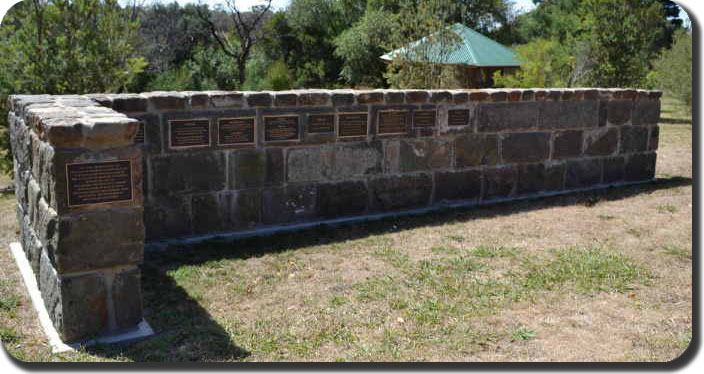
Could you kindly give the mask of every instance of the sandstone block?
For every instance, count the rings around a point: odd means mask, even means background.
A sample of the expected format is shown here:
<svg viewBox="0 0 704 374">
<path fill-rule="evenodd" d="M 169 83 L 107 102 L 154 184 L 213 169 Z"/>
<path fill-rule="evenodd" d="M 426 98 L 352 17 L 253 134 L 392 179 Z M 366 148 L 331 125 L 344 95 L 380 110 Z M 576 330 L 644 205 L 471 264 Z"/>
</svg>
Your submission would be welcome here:
<svg viewBox="0 0 704 374">
<path fill-rule="evenodd" d="M 625 158 L 622 156 L 617 156 L 615 157 L 611 157 L 604 159 L 603 164 L 603 183 L 615 183 L 624 181 L 625 171 Z"/>
<path fill-rule="evenodd" d="M 112 298 L 117 329 L 133 328 L 141 321 L 142 315 L 141 273 L 137 267 L 133 269 L 124 271 L 115 274 L 112 283 L 112 290 L 111 294 Z"/>
<path fill-rule="evenodd" d="M 270 94 L 265 92 L 261 92 L 257 93 L 249 93 L 245 94 L 245 99 L 249 107 L 268 107 L 271 105 L 272 99 Z"/>
<path fill-rule="evenodd" d="M 209 192 L 223 190 L 225 186 L 225 153 L 208 151 L 195 153 L 175 153 L 165 157 L 155 157 L 151 159 L 152 173 L 151 183 L 154 193 L 161 194 Z"/>
<path fill-rule="evenodd" d="M 334 157 L 333 148 L 323 146 L 321 147 L 292 149 L 287 152 L 287 180 L 290 182 L 302 182 L 321 181 L 331 179 L 334 167 L 333 164 Z"/>
<path fill-rule="evenodd" d="M 261 206 L 261 197 L 258 189 L 252 189 L 250 190 L 241 190 L 228 194 L 229 202 L 229 215 L 228 224 L 230 228 L 252 228 L 261 222 L 260 212 Z"/>
<path fill-rule="evenodd" d="M 156 196 L 145 201 L 144 215 L 145 225 L 145 240 L 149 241 L 162 239 L 183 237 L 192 234 L 191 223 L 191 201 L 190 197 L 184 196 L 173 196 L 165 195 L 163 196 Z"/>
<path fill-rule="evenodd" d="M 625 167 L 625 179 L 630 182 L 639 181 L 644 181 L 652 179 L 655 175 L 656 153 L 648 153 L 642 154 L 633 154 L 628 156 Z"/>
<path fill-rule="evenodd" d="M 507 102 L 503 103 L 486 103 L 480 105 L 479 110 L 478 131 L 483 132 L 495 132 L 508 130 L 527 129 L 534 128 L 538 123 L 538 107 L 535 103 L 515 102 Z"/>
<path fill-rule="evenodd" d="M 498 137 L 495 135 L 471 135 L 458 136 L 455 140 L 454 148 L 455 150 L 455 164 L 457 168 L 469 167 L 483 165 L 495 165 L 498 160 Z"/>
<path fill-rule="evenodd" d="M 230 153 L 229 157 L 230 177 L 230 189 L 242 189 L 278 185 L 283 184 L 284 174 L 284 163 L 283 152 L 281 148 L 271 148 L 264 150 L 248 149 Z"/>
<path fill-rule="evenodd" d="M 481 171 L 477 170 L 466 170 L 468 171 L 450 172 L 452 171 L 442 172 L 442 171 L 434 173 L 435 183 L 435 195 L 433 200 L 437 202 L 442 201 L 464 200 L 477 199 L 480 197 L 482 180 L 481 175 Z"/>
<path fill-rule="evenodd" d="M 659 147 L 659 127 L 657 126 L 654 126 L 650 127 L 648 146 L 648 150 L 650 151 L 654 151 L 658 149 Z"/>
<path fill-rule="evenodd" d="M 570 130 L 566 131 L 559 131 L 554 133 L 552 157 L 554 159 L 562 159 L 578 157 L 582 155 L 583 132 L 579 130 Z"/>
<path fill-rule="evenodd" d="M 314 218 L 316 214 L 317 188 L 313 185 L 301 185 L 291 186 L 284 187 L 275 187 L 262 189 L 262 221 L 266 224 L 274 224 L 287 223 Z"/>
<path fill-rule="evenodd" d="M 600 159 L 586 159 L 582 160 L 573 160 L 567 162 L 567 167 L 565 185 L 567 189 L 590 187 L 598 184 L 601 182 L 602 168 L 602 163 Z"/>
<path fill-rule="evenodd" d="M 504 162 L 530 162 L 546 160 L 549 158 L 549 153 L 550 133 L 515 133 L 505 135 L 501 140 L 502 158 Z"/>
<path fill-rule="evenodd" d="M 502 167 L 485 169 L 483 175 L 483 200 L 487 200 L 499 198 L 504 198 L 512 196 L 515 193 L 517 180 L 517 171 L 515 167 L 507 166 Z"/>
<path fill-rule="evenodd" d="M 632 114 L 633 110 L 633 102 L 631 101 L 616 100 L 614 101 L 602 102 L 602 106 L 606 102 L 606 118 L 609 125 L 619 126 L 627 124 L 631 119 Z"/>
<path fill-rule="evenodd" d="M 61 277 L 60 285 L 61 291 L 61 311 L 63 319 L 63 327 L 59 332 L 64 341 L 76 341 L 91 337 L 100 335 L 108 330 L 107 289 L 103 275 L 93 273 L 81 275 Z"/>
<path fill-rule="evenodd" d="M 648 146 L 648 138 L 649 136 L 647 127 L 637 126 L 625 126 L 621 128 L 621 148 L 620 153 L 630 153 L 647 151 Z"/>
<path fill-rule="evenodd" d="M 445 169 L 451 167 L 451 145 L 450 141 L 442 139 L 430 139 L 426 140 L 400 140 L 400 160 L 399 170 L 402 172 L 409 172 L 426 170 Z"/>
<path fill-rule="evenodd" d="M 368 191 L 366 186 L 363 182 L 357 181 L 343 182 L 332 184 L 320 184 L 318 187 L 318 203 L 319 215 L 324 218 L 334 218 L 361 214 L 366 211 L 368 203 Z"/>
<path fill-rule="evenodd" d="M 585 139 L 585 155 L 598 156 L 610 155 L 616 152 L 618 148 L 618 130 L 615 128 L 597 128 L 597 129 L 586 131 L 584 135 Z"/>
<path fill-rule="evenodd" d="M 335 147 L 333 155 L 334 159 L 334 166 L 332 169 L 332 177 L 337 180 L 361 176 L 378 174 L 382 172 L 383 150 L 383 145 L 381 141 L 372 141 L 370 142 L 363 142 L 347 144 L 341 144 Z"/>
<path fill-rule="evenodd" d="M 389 176 L 370 180 L 368 184 L 370 190 L 372 210 L 382 212 L 421 207 L 423 207 L 429 204 L 432 190 L 432 177 L 427 174 L 421 174 L 417 175 Z"/>
</svg>

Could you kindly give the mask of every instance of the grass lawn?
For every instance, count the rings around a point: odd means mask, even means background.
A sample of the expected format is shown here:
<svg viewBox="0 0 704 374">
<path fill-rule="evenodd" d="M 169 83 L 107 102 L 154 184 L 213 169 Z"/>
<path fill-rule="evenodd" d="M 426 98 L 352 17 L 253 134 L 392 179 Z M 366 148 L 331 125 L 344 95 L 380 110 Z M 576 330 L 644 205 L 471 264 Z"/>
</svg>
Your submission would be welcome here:
<svg viewBox="0 0 704 374">
<path fill-rule="evenodd" d="M 657 168 L 657 183 L 477 208 L 449 210 L 430 214 L 242 240 L 232 243 L 213 241 L 183 251 L 174 247 L 163 253 L 147 253 L 143 270 L 143 282 L 146 318 L 159 334 L 153 338 L 124 348 L 103 346 L 52 356 L 9 250 L 0 251 L 0 336 L 12 356 L 25 361 L 466 361 L 670 361 L 687 349 L 692 333 L 692 120 L 675 100 L 664 97 Z M 0 239 L 4 248 L 17 239 L 13 195 L 0 195 Z"/>
</svg>

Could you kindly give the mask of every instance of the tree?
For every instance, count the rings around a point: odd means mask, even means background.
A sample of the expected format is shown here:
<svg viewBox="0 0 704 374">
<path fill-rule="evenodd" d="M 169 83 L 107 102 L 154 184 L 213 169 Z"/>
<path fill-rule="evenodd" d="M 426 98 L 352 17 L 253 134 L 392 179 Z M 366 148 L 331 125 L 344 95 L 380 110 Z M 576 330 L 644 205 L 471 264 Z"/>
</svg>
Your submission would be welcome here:
<svg viewBox="0 0 704 374">
<path fill-rule="evenodd" d="M 122 9 L 116 0 L 32 0 L 19 3 L 9 10 L 0 27 L 0 106 L 6 106 L 6 96 L 10 94 L 80 94 L 92 92 L 117 92 L 125 90 L 146 65 L 143 58 L 135 55 L 138 22 L 132 9 Z M 6 172 L 11 169 L 12 160 L 6 140 L 1 147 L 5 152 L 5 159 L 1 166 Z M 2 115 L 2 126 L 7 127 L 6 117 Z M 7 107 L 0 107 L 0 112 L 7 113 Z"/>
<path fill-rule="evenodd" d="M 664 50 L 654 63 L 657 83 L 660 88 L 668 92 L 685 103 L 691 112 L 692 104 L 692 33 L 681 31 L 675 36 L 673 45 L 671 49 Z"/>
<path fill-rule="evenodd" d="M 457 72 L 455 67 L 443 64 L 450 52 L 455 49 L 460 37 L 448 26 L 448 22 L 456 11 L 457 4 L 450 0 L 440 0 L 429 2 L 410 0 L 402 0 L 396 24 L 390 37 L 391 45 L 395 49 L 391 56 L 393 60 L 388 66 L 385 76 L 392 87 L 399 88 L 450 88 L 462 86 L 457 79 Z"/>
<path fill-rule="evenodd" d="M 647 0 L 584 0 L 581 9 L 584 15 L 584 20 L 590 31 L 588 36 L 591 50 L 590 55 L 592 66 L 587 78 L 589 83 L 595 86 L 610 87 L 639 87 L 643 85 L 649 68 L 649 63 L 655 56 L 657 52 L 655 45 L 663 33 L 665 21 L 662 17 L 662 7 L 660 3 Z"/>
<path fill-rule="evenodd" d="M 335 40 L 335 55 L 343 59 L 343 65 L 339 76 L 348 84 L 355 86 L 383 87 L 385 83 L 383 76 L 386 66 L 384 61 L 379 57 L 388 51 L 389 37 L 393 32 L 395 25 L 395 16 L 386 10 L 369 9 L 355 25 L 341 33 Z"/>
<path fill-rule="evenodd" d="M 271 0 L 266 0 L 264 5 L 253 6 L 250 12 L 242 12 L 236 5 L 234 0 L 226 0 L 228 10 L 228 14 L 234 25 L 234 35 L 217 26 L 211 18 L 211 14 L 205 12 L 202 8 L 198 8 L 198 13 L 201 19 L 207 23 L 211 34 L 215 39 L 224 53 L 233 58 L 236 62 L 238 73 L 238 81 L 241 86 L 246 80 L 246 65 L 254 46 L 262 38 L 261 28 L 262 24 L 266 21 L 266 17 L 270 15 Z"/>
<path fill-rule="evenodd" d="M 494 82 L 497 87 L 519 87 L 523 88 L 540 87 L 558 87 L 569 86 L 570 78 L 573 71 L 573 59 L 570 54 L 557 40 L 538 39 L 526 44 L 522 45 L 516 48 L 516 53 L 521 64 L 521 69 L 514 74 L 503 75 L 498 70 L 494 75 Z"/>
</svg>

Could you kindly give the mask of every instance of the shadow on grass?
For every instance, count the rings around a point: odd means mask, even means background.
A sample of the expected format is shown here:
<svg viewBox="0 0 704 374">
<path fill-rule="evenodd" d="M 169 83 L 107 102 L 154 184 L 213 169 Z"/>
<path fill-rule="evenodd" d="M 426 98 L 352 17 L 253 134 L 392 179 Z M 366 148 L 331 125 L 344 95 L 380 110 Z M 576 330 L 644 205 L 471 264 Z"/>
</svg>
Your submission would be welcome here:
<svg viewBox="0 0 704 374">
<path fill-rule="evenodd" d="M 691 125 L 692 123 L 692 119 L 690 118 L 660 118 L 659 123 L 664 124 L 676 124 L 674 125 L 682 124 Z"/>
<path fill-rule="evenodd" d="M 153 338 L 130 346 L 118 347 L 97 347 L 90 349 L 89 353 L 116 358 L 124 357 L 136 361 L 208 361 L 241 360 L 251 354 L 231 341 L 230 334 L 195 300 L 166 273 L 186 265 L 197 265 L 205 262 L 226 259 L 244 259 L 311 246 L 321 245 L 421 227 L 436 226 L 482 218 L 489 218 L 554 207 L 577 205 L 593 206 L 603 201 L 619 200 L 641 194 L 647 194 L 660 190 L 692 185 L 692 178 L 673 177 L 657 179 L 650 183 L 520 201 L 506 202 L 483 206 L 459 208 L 450 208 L 424 214 L 393 217 L 370 221 L 332 225 L 322 224 L 313 228 L 233 240 L 214 239 L 191 245 L 175 245 L 163 251 L 146 251 L 143 269 L 143 288 L 145 307 L 145 316 L 158 335 Z"/>
</svg>

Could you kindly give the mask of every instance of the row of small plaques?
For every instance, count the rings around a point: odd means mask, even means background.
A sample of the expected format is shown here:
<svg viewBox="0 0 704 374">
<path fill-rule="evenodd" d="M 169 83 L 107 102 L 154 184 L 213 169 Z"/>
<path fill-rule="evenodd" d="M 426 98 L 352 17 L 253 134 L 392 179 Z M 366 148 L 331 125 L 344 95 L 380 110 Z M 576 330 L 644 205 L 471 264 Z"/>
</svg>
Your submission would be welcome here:
<svg viewBox="0 0 704 374">
<path fill-rule="evenodd" d="M 335 133 L 335 116 L 338 116 L 338 137 L 360 137 L 368 135 L 367 112 L 359 113 L 314 114 L 308 115 L 308 134 Z M 415 110 L 412 115 L 413 119 L 409 122 L 409 112 L 401 110 L 379 110 L 378 135 L 407 134 L 412 124 L 416 128 L 430 128 L 436 125 L 436 110 Z M 169 139 L 171 148 L 182 148 L 211 146 L 209 119 L 189 119 L 187 120 L 169 120 Z M 244 117 L 242 118 L 227 118 L 218 120 L 218 145 L 240 145 L 255 144 L 255 117 Z M 300 118 L 296 115 L 264 116 L 265 135 L 265 142 L 296 141 L 300 139 L 298 122 Z M 448 126 L 463 126 L 468 124 L 469 116 L 469 111 L 465 109 L 448 110 Z M 140 123 L 135 139 L 135 143 L 144 143 L 144 124 Z"/>
</svg>

